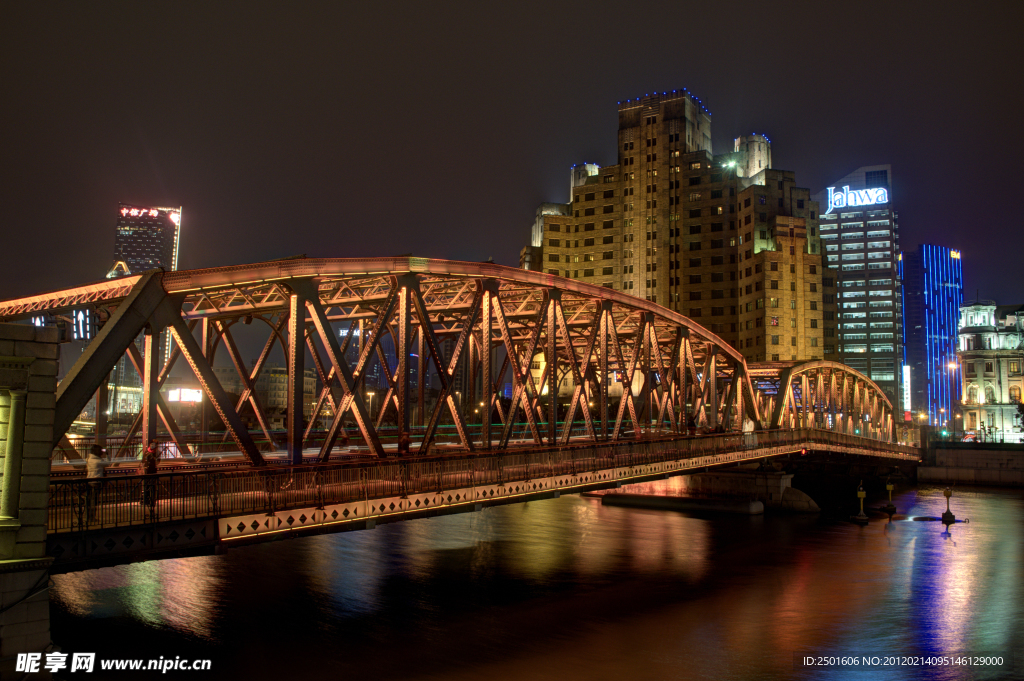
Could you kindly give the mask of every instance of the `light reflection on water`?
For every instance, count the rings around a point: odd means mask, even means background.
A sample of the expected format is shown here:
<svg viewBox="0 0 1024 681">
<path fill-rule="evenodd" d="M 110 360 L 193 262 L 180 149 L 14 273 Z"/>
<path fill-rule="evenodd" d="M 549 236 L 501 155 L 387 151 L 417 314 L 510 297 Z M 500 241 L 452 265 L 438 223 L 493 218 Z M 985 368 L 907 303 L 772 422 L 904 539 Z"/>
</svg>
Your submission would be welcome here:
<svg viewBox="0 0 1024 681">
<path fill-rule="evenodd" d="M 871 674 L 793 670 L 794 652 L 908 655 L 1024 651 L 1022 496 L 1018 492 L 957 490 L 952 509 L 963 520 L 946 533 L 940 523 L 876 520 L 865 527 L 804 516 L 708 516 L 601 506 L 598 499 L 572 497 L 493 508 L 480 512 L 380 526 L 375 530 L 286 541 L 229 551 L 226 555 L 152 562 L 54 577 L 53 637 L 65 651 L 91 651 L 110 656 L 136 655 L 210 657 L 214 662 L 214 678 L 336 677 L 355 674 L 375 679 L 538 679 L 707 678 L 712 679 L 873 678 Z M 941 489 L 920 489 L 899 494 L 894 501 L 904 516 L 939 516 L 946 508 Z M 967 678 L 950 670 L 903 671 L 885 678 Z"/>
</svg>

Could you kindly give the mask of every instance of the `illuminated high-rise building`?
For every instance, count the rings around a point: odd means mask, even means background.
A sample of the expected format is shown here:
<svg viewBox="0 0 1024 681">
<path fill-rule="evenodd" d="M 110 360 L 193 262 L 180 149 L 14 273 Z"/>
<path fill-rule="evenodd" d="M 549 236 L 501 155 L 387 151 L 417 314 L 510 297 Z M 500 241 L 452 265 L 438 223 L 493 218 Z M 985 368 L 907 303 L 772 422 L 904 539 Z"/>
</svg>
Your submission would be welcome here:
<svg viewBox="0 0 1024 681">
<path fill-rule="evenodd" d="M 543 203 L 532 224 L 530 245 L 521 251 L 521 267 L 609 288 L 654 302 L 693 319 L 742 352 L 749 361 L 788 361 L 827 358 L 826 325 L 832 312 L 824 310 L 823 290 L 835 284 L 823 271 L 818 232 L 817 205 L 807 189 L 798 186 L 793 172 L 772 168 L 771 142 L 765 135 L 753 133 L 736 138 L 727 154 L 712 154 L 710 113 L 700 99 L 685 89 L 654 94 L 618 103 L 617 164 L 603 167 L 591 162 L 572 167 L 568 204 Z"/>
<path fill-rule="evenodd" d="M 176 271 L 178 266 L 178 249 L 180 230 L 181 208 L 164 208 L 140 207 L 122 203 L 119 208 L 115 239 L 114 264 L 107 273 L 107 278 L 136 274 L 149 270 L 161 268 L 168 271 Z"/>
<path fill-rule="evenodd" d="M 154 269 L 177 270 L 181 215 L 181 208 L 145 207 L 121 203 L 118 210 L 115 237 L 114 260 L 106 275 L 107 279 L 138 274 Z M 123 356 L 112 373 L 109 387 L 110 395 L 109 411 L 112 415 L 137 413 L 141 407 L 141 380 L 128 358 Z M 167 333 L 162 333 L 158 341 L 158 355 L 166 360 L 170 352 L 170 345 L 167 341 Z M 141 337 L 137 343 L 141 347 Z"/>
<path fill-rule="evenodd" d="M 897 216 L 892 200 L 891 169 L 890 165 L 875 165 L 857 169 L 814 196 L 822 209 L 819 219 L 821 244 L 826 265 L 837 282 L 837 307 L 839 315 L 837 341 L 838 360 L 863 373 L 879 385 L 895 405 L 901 398 L 903 319 L 898 261 L 899 239 Z"/>
<path fill-rule="evenodd" d="M 941 246 L 922 244 L 917 250 L 903 253 L 900 259 L 900 277 L 903 283 L 904 336 L 903 393 L 903 411 L 918 419 L 921 413 L 926 414 L 928 424 L 942 426 L 953 417 L 953 407 L 959 400 L 960 383 L 958 376 L 957 343 L 963 293 L 961 251 Z"/>
</svg>

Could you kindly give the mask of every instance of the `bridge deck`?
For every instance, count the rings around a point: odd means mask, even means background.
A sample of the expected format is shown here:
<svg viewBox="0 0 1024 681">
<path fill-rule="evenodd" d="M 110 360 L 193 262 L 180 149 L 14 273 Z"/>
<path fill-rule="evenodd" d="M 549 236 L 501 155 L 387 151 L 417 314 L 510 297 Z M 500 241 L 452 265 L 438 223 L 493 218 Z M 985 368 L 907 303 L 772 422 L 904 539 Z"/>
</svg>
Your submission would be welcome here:
<svg viewBox="0 0 1024 681">
<path fill-rule="evenodd" d="M 917 449 L 822 430 L 795 430 L 570 447 L 519 453 L 383 460 L 361 463 L 274 467 L 260 470 L 202 471 L 107 479 L 96 488 L 84 480 L 55 480 L 51 485 L 49 523 L 49 552 L 59 564 L 90 566 L 170 552 L 208 551 L 217 544 L 263 541 L 284 536 L 372 527 L 382 522 L 478 509 L 485 505 L 523 501 L 693 472 L 703 469 L 793 453 L 805 448 L 903 461 L 918 461 Z M 154 504 L 145 503 L 152 493 Z"/>
</svg>

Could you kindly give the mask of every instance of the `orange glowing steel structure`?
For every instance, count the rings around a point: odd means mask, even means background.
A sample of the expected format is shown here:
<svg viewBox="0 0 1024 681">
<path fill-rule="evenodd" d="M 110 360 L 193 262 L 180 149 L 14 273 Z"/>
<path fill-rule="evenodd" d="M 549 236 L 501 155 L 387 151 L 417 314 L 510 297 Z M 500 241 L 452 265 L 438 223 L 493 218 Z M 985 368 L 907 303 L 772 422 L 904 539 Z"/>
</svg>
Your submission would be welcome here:
<svg viewBox="0 0 1024 681">
<path fill-rule="evenodd" d="M 454 447 L 466 451 L 499 451 L 521 446 L 560 446 L 572 441 L 609 441 L 689 433 L 693 428 L 721 429 L 819 427 L 844 430 L 852 421 L 807 419 L 807 396 L 823 391 L 835 375 L 854 387 L 849 405 L 869 415 L 864 436 L 892 442 L 891 407 L 868 378 L 828 362 L 803 371 L 789 364 L 749 371 L 743 355 L 693 320 L 646 300 L 574 280 L 493 264 L 399 257 L 355 259 L 288 259 L 237 266 L 172 272 L 151 272 L 0 303 L 0 322 L 87 308 L 97 316 L 99 330 L 58 388 L 54 442 L 57 447 L 75 418 L 99 391 L 114 364 L 127 353 L 143 381 L 143 407 L 124 442 L 137 438 L 143 446 L 156 437 L 158 419 L 183 454 L 190 450 L 159 391 L 179 357 L 191 366 L 204 392 L 203 402 L 217 413 L 236 446 L 254 466 L 265 462 L 254 436 L 275 445 L 269 421 L 253 387 L 275 344 L 284 351 L 288 372 L 287 431 L 281 443 L 292 463 L 299 463 L 313 424 L 303 424 L 302 381 L 308 351 L 321 386 L 315 412 L 332 414 L 316 459 L 327 462 L 338 439 L 353 427 L 370 455 L 383 456 L 380 428 L 386 416 L 411 436 L 411 453 L 429 453 L 442 423 L 455 431 Z M 231 329 L 238 322 L 259 321 L 269 329 L 263 351 L 252 369 L 245 367 Z M 222 345 L 238 372 L 244 389 L 236 401 L 231 401 L 212 368 L 213 352 Z M 373 419 L 367 408 L 367 374 L 374 366 L 385 377 Z M 167 329 L 176 345 L 167 362 L 160 362 L 153 338 Z M 753 375 L 774 379 L 774 397 L 754 388 Z M 260 428 L 252 433 L 244 426 L 239 413 L 250 405 Z M 427 376 L 439 387 L 432 409 L 425 409 Z M 393 362 L 381 351 L 381 339 L 390 335 L 397 350 Z M 471 380 L 456 391 L 455 376 L 466 371 Z M 484 405 L 478 424 L 467 425 L 479 403 Z M 501 387 L 510 384 L 510 399 L 500 399 Z M 134 343 L 144 333 L 143 351 Z M 847 405 L 837 397 L 829 405 Z"/>
</svg>

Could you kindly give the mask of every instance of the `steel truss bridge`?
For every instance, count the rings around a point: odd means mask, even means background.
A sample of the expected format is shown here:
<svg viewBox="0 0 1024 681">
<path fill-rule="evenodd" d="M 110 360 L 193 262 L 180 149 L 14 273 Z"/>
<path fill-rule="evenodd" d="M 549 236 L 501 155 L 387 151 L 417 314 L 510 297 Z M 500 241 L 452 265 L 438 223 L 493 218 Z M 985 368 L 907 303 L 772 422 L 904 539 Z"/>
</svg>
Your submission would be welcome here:
<svg viewBox="0 0 1024 681">
<path fill-rule="evenodd" d="M 136 368 L 142 383 L 142 408 L 120 446 L 132 452 L 159 437 L 158 422 L 181 454 L 191 456 L 197 443 L 181 430 L 160 391 L 180 358 L 189 365 L 204 393 L 204 402 L 223 422 L 225 446 L 242 455 L 249 470 L 201 469 L 107 481 L 95 512 L 89 511 L 84 480 L 51 480 L 50 525 L 52 552 L 74 563 L 132 551 L 131 545 L 157 551 L 160 537 L 200 537 L 197 545 L 354 522 L 365 528 L 382 518 L 412 517 L 446 507 L 468 511 L 485 504 L 611 486 L 811 448 L 886 459 L 916 460 L 918 451 L 895 444 L 892 404 L 873 381 L 843 364 L 825 361 L 748 365 L 742 354 L 693 320 L 658 305 L 613 290 L 545 274 L 490 264 L 402 257 L 363 259 L 288 259 L 248 265 L 174 272 L 151 272 L 0 303 L 0 322 L 90 309 L 96 316 L 99 330 L 58 386 L 53 443 L 55 451 L 78 456 L 65 435 L 88 403 L 97 397 L 96 437 L 104 437 L 108 376 L 123 356 Z M 288 401 L 284 436 L 274 433 L 254 386 L 276 345 L 286 357 Z M 314 414 L 330 413 L 330 425 L 321 433 L 303 419 L 303 381 L 307 350 L 320 383 Z M 247 368 L 232 330 L 256 322 L 268 332 L 254 366 Z M 242 382 L 241 396 L 232 401 L 213 368 L 215 353 L 223 348 Z M 375 420 L 367 407 L 367 376 L 383 377 L 383 394 Z M 364 460 L 340 462 L 336 449 L 339 437 L 352 438 Z M 410 458 L 392 460 L 394 434 L 409 433 Z M 147 484 L 155 485 L 159 501 L 152 509 L 139 506 Z M 173 340 L 171 352 L 160 353 L 159 334 L 166 331 Z M 242 421 L 243 408 L 251 409 L 257 427 L 250 431 Z M 396 351 L 391 358 L 381 340 L 389 335 Z M 282 462 L 264 455 L 281 449 L 287 455 Z M 211 437 L 205 409 L 201 440 Z M 501 388 L 510 382 L 512 399 L 501 399 Z"/>
</svg>

